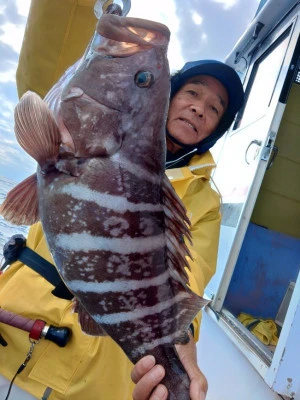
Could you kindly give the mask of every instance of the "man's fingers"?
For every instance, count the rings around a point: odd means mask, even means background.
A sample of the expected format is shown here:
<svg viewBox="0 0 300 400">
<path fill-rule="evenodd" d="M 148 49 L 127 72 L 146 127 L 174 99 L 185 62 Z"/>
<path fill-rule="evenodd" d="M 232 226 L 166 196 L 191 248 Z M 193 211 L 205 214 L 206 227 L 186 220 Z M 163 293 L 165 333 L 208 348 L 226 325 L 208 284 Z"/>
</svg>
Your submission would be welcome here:
<svg viewBox="0 0 300 400">
<path fill-rule="evenodd" d="M 150 400 L 166 400 L 168 396 L 168 392 L 165 386 L 160 384 L 154 389 L 154 390 L 149 399 Z"/>
<path fill-rule="evenodd" d="M 155 365 L 143 375 L 142 372 L 148 369 L 151 363 L 150 360 L 142 359 L 143 362 L 138 365 L 137 363 L 132 372 L 132 380 L 137 383 L 134 389 L 133 394 L 133 400 L 163 400 L 167 399 L 167 389 L 162 385 L 158 385 L 165 375 L 165 371 L 163 367 L 159 365 Z M 137 379 L 137 378 L 142 375 L 141 379 Z"/>
<path fill-rule="evenodd" d="M 185 345 L 176 345 L 177 350 L 181 361 L 184 367 L 188 374 L 191 381 L 190 388 L 190 396 L 191 400 L 204 400 L 208 389 L 207 379 L 201 371 L 197 363 L 197 359 L 196 344 L 192 338 L 191 338 L 190 342 Z"/>
<path fill-rule="evenodd" d="M 161 384 L 158 384 L 153 391 L 146 391 L 144 387 L 139 389 L 141 389 L 142 390 L 137 390 L 137 385 L 133 393 L 133 400 L 166 400 L 168 397 L 168 392 L 165 386 Z"/>
<path fill-rule="evenodd" d="M 137 384 L 140 379 L 152 368 L 154 367 L 155 363 L 155 359 L 153 356 L 149 355 L 145 357 L 144 357 L 136 363 L 132 371 L 131 372 L 131 378 L 134 383 Z"/>
</svg>

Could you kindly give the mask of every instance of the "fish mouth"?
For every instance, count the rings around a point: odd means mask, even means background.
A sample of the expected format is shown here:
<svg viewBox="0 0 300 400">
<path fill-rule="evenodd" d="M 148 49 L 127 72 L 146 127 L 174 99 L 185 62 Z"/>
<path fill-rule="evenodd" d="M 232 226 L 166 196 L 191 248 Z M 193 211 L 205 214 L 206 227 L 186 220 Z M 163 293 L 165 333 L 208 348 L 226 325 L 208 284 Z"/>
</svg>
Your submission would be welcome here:
<svg viewBox="0 0 300 400">
<path fill-rule="evenodd" d="M 93 98 L 92 97 L 85 94 L 84 97 L 84 99 L 90 101 L 90 102 L 95 104 L 95 103 L 110 110 L 112 110 L 121 113 L 121 109 L 119 109 L 114 106 L 110 104 L 105 104 L 104 102 L 100 102 L 100 101 Z"/>
<path fill-rule="evenodd" d="M 196 127 L 190 120 L 183 118 L 179 118 L 179 120 L 183 122 L 193 129 L 197 134 L 198 132 L 198 131 Z"/>
<path fill-rule="evenodd" d="M 64 102 L 68 102 L 74 100 L 79 100 L 79 99 L 97 107 L 101 107 L 99 108 L 105 107 L 106 109 L 115 111 L 120 113 L 121 109 L 118 108 L 111 104 L 106 104 L 86 94 L 81 88 L 77 87 L 72 87 L 74 88 L 71 88 L 67 95 L 62 99 Z"/>
<path fill-rule="evenodd" d="M 168 46 L 170 35 L 168 27 L 163 24 L 156 22 L 143 19 L 128 17 L 126 18 L 111 14 L 102 14 L 100 19 L 97 24 L 96 29 L 99 35 L 106 38 L 115 41 L 116 49 L 115 49 L 111 42 L 109 47 L 113 48 L 111 53 L 111 49 L 107 48 L 107 54 L 111 55 L 115 53 L 117 55 L 128 52 L 127 45 L 137 45 L 137 48 L 142 48 L 155 45 L 164 46 Z"/>
</svg>

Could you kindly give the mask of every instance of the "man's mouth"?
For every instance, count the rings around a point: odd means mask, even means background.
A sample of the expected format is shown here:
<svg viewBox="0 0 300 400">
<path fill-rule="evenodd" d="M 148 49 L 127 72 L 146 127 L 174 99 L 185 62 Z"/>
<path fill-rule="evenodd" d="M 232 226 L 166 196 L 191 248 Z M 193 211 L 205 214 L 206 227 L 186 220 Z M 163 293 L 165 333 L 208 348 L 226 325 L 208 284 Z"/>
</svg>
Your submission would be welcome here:
<svg viewBox="0 0 300 400">
<path fill-rule="evenodd" d="M 185 119 L 181 118 L 178 118 L 189 126 L 197 133 L 197 130 L 195 126 L 189 121 Z"/>
</svg>

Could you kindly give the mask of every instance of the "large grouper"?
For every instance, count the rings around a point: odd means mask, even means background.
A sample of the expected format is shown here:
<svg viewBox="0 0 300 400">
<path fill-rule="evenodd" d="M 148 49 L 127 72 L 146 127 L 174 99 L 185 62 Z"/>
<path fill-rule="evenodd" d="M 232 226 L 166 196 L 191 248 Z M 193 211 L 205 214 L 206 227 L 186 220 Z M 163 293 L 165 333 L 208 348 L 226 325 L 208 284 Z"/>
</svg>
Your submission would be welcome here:
<svg viewBox="0 0 300 400">
<path fill-rule="evenodd" d="M 189 379 L 177 355 L 175 344 L 189 342 L 188 330 L 190 323 L 206 301 L 189 290 L 187 272 L 189 252 L 184 240 L 190 240 L 189 222 L 185 209 L 165 174 L 165 128 L 169 98 L 169 68 L 166 54 L 170 35 L 168 28 L 160 23 L 104 13 L 97 24 L 97 40 L 81 60 L 68 70 L 43 100 L 33 92 L 26 92 L 15 109 L 15 133 L 20 144 L 38 163 L 37 172 L 18 185 L 9 193 L 1 207 L 2 216 L 12 223 L 29 225 L 41 220 L 49 248 L 61 277 L 74 296 L 75 307 L 83 331 L 91 335 L 109 335 L 123 350 L 133 363 L 148 354 L 154 355 L 158 363 L 165 367 L 166 373 L 163 383 L 167 386 L 170 400 L 189 400 Z"/>
</svg>

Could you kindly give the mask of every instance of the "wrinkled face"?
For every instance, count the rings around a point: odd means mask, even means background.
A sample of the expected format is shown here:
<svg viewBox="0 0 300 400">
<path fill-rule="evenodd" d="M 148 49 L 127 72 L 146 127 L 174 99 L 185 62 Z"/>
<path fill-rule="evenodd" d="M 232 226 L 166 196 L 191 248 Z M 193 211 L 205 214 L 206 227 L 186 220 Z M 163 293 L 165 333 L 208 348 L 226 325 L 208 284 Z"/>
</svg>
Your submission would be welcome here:
<svg viewBox="0 0 300 400">
<path fill-rule="evenodd" d="M 227 91 L 221 82 L 211 76 L 205 75 L 198 75 L 188 80 L 178 91 L 171 100 L 168 115 L 167 128 L 170 134 L 176 139 L 185 144 L 196 144 L 204 139 L 214 132 L 227 108 L 228 102 L 228 96 Z M 175 152 L 181 148 L 169 140 L 167 144 L 169 151 Z"/>
</svg>

